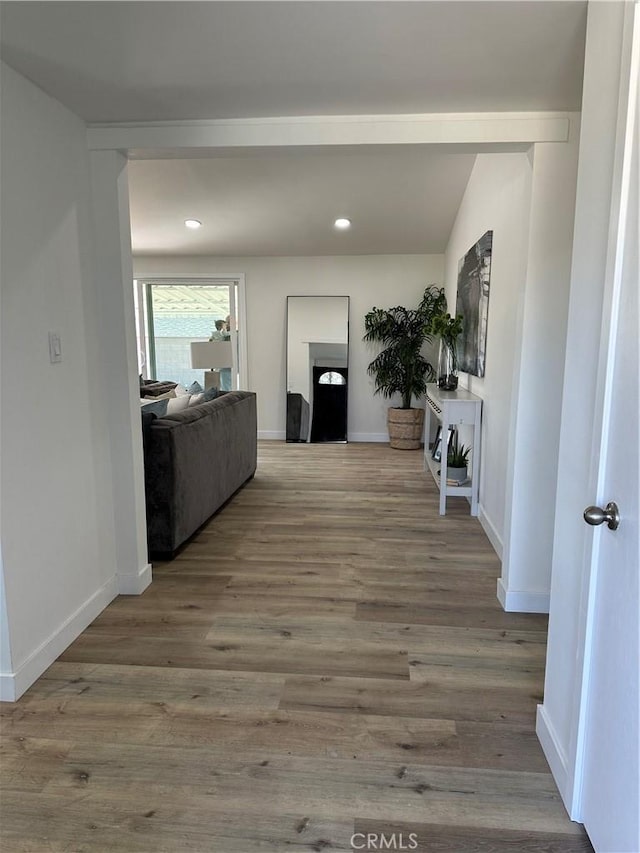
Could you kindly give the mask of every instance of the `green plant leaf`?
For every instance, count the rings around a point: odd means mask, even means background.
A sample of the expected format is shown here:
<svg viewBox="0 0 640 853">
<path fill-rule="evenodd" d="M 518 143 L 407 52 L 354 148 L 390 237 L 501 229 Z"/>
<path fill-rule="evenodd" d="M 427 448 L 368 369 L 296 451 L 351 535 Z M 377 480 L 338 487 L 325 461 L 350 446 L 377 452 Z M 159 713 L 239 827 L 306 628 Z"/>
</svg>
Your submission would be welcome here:
<svg viewBox="0 0 640 853">
<path fill-rule="evenodd" d="M 374 307 L 365 316 L 365 330 L 364 341 L 381 345 L 383 349 L 368 366 L 368 373 L 374 377 L 376 389 L 375 393 L 390 398 L 398 392 L 402 398 L 402 408 L 411 408 L 412 398 L 424 395 L 427 383 L 435 378 L 434 368 L 421 354 L 422 345 L 431 339 L 433 318 L 447 309 L 443 288 L 432 285 L 426 288 L 417 309 L 407 309 L 401 306 L 385 309 Z"/>
<path fill-rule="evenodd" d="M 447 464 L 449 467 L 460 468 L 465 468 L 468 464 L 468 458 L 472 448 L 460 445 L 449 452 L 447 456 Z"/>
</svg>

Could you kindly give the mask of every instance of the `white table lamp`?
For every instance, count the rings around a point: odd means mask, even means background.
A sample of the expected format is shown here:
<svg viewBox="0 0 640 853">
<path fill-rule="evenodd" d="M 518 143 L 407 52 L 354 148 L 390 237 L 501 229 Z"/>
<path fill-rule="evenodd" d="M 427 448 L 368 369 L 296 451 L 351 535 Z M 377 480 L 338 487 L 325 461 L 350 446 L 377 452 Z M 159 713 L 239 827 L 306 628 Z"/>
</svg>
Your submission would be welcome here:
<svg viewBox="0 0 640 853">
<path fill-rule="evenodd" d="M 231 341 L 204 341 L 204 342 L 191 342 L 191 368 L 205 369 L 204 380 L 205 389 L 212 387 L 220 388 L 220 369 L 233 367 L 233 361 L 231 345 Z"/>
<path fill-rule="evenodd" d="M 232 367 L 233 363 L 231 341 L 205 341 L 203 342 L 193 342 L 190 344 L 191 350 L 191 364 L 192 368 L 201 369 L 216 369 Z"/>
</svg>

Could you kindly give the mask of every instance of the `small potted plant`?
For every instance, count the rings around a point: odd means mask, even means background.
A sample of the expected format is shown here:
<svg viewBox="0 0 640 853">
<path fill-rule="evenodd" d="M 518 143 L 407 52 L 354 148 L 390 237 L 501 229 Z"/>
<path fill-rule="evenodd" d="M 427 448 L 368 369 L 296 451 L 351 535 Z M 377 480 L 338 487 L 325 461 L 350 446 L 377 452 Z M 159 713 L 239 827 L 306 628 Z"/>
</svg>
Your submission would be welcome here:
<svg viewBox="0 0 640 853">
<path fill-rule="evenodd" d="M 455 481 L 458 485 L 465 482 L 467 478 L 468 458 L 472 448 L 461 445 L 458 447 L 456 443 L 447 456 L 447 479 Z"/>
<path fill-rule="evenodd" d="M 440 338 L 440 345 L 438 362 L 437 383 L 441 389 L 451 391 L 457 389 L 458 381 L 457 340 L 463 329 L 463 317 L 460 313 L 454 318 L 448 313 L 445 312 L 435 315 L 431 322 L 430 330 L 431 334 Z"/>
</svg>

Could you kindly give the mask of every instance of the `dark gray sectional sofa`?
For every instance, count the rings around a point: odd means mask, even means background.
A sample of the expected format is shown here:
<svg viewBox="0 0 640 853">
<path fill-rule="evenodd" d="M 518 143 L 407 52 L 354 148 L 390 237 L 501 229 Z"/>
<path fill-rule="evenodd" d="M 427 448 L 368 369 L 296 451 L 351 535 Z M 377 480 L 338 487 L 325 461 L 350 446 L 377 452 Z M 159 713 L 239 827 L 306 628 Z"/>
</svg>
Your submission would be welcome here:
<svg viewBox="0 0 640 853">
<path fill-rule="evenodd" d="M 221 507 L 255 473 L 257 461 L 256 395 L 251 392 L 237 391 L 225 394 L 216 399 L 152 421 L 145 430 L 144 440 L 148 543 L 151 556 L 173 557 L 182 544 Z"/>
</svg>

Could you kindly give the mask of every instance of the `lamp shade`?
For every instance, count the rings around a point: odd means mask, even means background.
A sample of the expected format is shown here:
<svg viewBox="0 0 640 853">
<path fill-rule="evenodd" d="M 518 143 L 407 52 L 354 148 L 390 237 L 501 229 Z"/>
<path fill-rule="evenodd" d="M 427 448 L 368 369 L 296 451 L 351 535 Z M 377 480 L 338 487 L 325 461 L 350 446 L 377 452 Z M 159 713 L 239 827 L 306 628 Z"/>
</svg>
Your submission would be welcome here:
<svg viewBox="0 0 640 853">
<path fill-rule="evenodd" d="M 206 341 L 202 342 L 193 342 L 190 344 L 191 350 L 191 368 L 216 369 L 232 367 L 233 363 L 231 341 Z"/>
</svg>

